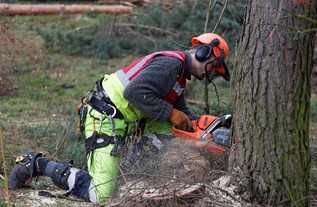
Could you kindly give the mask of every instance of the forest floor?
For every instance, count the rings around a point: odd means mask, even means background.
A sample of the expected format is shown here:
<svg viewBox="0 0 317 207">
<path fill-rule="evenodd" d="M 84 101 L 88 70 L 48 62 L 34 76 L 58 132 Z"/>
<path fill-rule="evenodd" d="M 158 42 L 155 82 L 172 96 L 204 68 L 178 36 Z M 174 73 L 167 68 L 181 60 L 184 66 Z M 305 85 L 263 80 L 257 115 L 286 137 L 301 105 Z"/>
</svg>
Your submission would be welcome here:
<svg viewBox="0 0 317 207">
<path fill-rule="evenodd" d="M 93 58 L 85 58 L 55 53 L 43 47 L 43 42 L 30 27 L 33 19 L 8 19 L 0 19 L 0 55 L 1 59 L 0 72 L 0 138 L 1 154 L 4 159 L 0 159 L 0 198 L 15 206 L 94 206 L 72 197 L 47 197 L 38 195 L 40 191 L 48 191 L 55 195 L 59 195 L 63 193 L 56 188 L 49 179 L 41 178 L 28 189 L 13 191 L 8 195 L 5 186 L 7 174 L 14 164 L 15 157 L 29 149 L 44 152 L 52 159 L 73 159 L 76 166 L 84 167 L 85 163 L 83 143 L 76 128 L 76 107 L 82 95 L 93 86 L 93 83 L 105 73 L 114 71 L 129 62 L 134 57 L 128 57 L 121 59 L 113 59 L 105 63 Z M 187 147 L 181 141 L 173 140 L 169 143 L 169 147 L 158 159 L 158 166 L 162 166 L 163 174 L 169 173 L 166 180 L 162 174 L 151 179 L 145 175 L 142 179 L 138 178 L 138 182 L 132 184 L 128 177 L 120 180 L 121 186 L 117 193 L 117 197 L 112 200 L 112 206 L 131 206 L 131 202 L 136 206 L 148 206 L 153 204 L 130 199 L 144 194 L 140 190 L 155 193 L 153 189 L 159 186 L 157 181 L 161 180 L 165 190 L 170 183 L 174 183 L 174 186 L 187 184 L 186 189 L 193 190 L 194 197 L 188 198 L 176 198 L 166 199 L 164 206 L 181 206 L 254 206 L 243 201 L 242 197 L 235 195 L 234 190 L 234 185 L 230 183 L 230 176 L 224 171 L 223 158 L 212 158 Z M 314 114 L 317 114 L 317 107 L 311 107 L 313 111 L 310 134 L 312 159 L 311 182 L 312 193 L 317 192 L 317 119 Z M 317 103 L 317 90 L 313 90 L 312 99 L 313 104 Z M 197 192 L 203 189 L 205 196 L 197 197 Z M 311 196 L 317 204 L 317 193 Z M 313 89 L 317 88 L 315 82 L 312 83 Z M 206 185 L 202 187 L 197 184 L 202 182 Z M 3 202 L 0 202 L 0 206 L 4 206 Z M 223 94 L 230 96 L 229 92 Z M 170 191 L 175 193 L 175 188 Z M 210 179 L 206 180 L 207 174 Z M 159 200 L 157 204 L 162 205 Z M 211 171 L 209 166 L 213 166 Z M 122 195 L 131 195 L 127 197 Z"/>
</svg>

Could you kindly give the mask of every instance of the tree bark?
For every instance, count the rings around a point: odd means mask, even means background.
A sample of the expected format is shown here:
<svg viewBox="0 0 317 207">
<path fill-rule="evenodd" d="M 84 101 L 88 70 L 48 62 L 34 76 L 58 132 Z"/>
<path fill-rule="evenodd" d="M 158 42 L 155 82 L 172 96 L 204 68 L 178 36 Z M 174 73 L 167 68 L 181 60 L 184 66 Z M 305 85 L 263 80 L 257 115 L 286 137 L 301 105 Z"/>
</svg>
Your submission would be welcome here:
<svg viewBox="0 0 317 207">
<path fill-rule="evenodd" d="M 132 14 L 132 7 L 128 6 L 114 5 L 93 5 L 75 4 L 71 5 L 59 4 L 0 4 L 0 15 L 39 15 L 60 14 L 58 13 L 68 14 L 91 13 L 100 13 L 121 14 Z"/>
<path fill-rule="evenodd" d="M 251 198 L 259 202 L 275 206 L 309 206 L 310 153 L 309 148 L 309 114 L 311 89 L 310 84 L 312 65 L 314 33 L 312 28 L 314 27 L 313 19 L 316 18 L 316 0 L 249 0 L 245 19 L 245 23 L 240 41 L 237 68 L 234 72 L 234 104 L 233 137 L 236 143 L 238 153 L 233 157 L 248 180 L 248 186 L 251 193 Z"/>
</svg>

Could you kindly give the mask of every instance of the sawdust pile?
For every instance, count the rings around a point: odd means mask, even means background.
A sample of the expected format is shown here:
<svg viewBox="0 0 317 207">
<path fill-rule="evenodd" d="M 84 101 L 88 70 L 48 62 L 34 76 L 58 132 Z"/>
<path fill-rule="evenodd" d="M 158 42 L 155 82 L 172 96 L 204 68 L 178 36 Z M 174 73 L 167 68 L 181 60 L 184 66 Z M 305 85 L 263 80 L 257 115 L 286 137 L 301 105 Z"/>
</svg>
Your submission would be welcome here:
<svg viewBox="0 0 317 207">
<path fill-rule="evenodd" d="M 225 206 L 248 206 L 234 193 L 236 186 L 232 181 L 232 177 L 227 175 L 224 169 L 227 163 L 226 157 L 222 156 L 216 157 L 213 155 L 198 151 L 185 141 L 178 139 L 171 139 L 167 137 L 164 138 L 160 137 L 164 144 L 164 148 L 157 154 L 148 154 L 144 156 L 142 162 L 144 166 L 137 166 L 135 170 L 133 167 L 130 171 L 123 173 L 119 180 L 120 187 L 115 198 L 109 201 L 106 205 L 115 206 L 206 206 L 223 204 Z"/>
</svg>

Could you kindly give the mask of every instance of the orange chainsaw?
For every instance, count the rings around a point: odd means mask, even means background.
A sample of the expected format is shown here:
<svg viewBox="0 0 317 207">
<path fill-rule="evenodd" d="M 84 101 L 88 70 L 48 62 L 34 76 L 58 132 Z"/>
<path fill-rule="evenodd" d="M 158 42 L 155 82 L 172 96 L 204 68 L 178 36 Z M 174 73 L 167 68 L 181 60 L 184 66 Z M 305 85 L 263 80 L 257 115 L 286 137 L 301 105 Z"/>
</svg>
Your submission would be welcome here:
<svg viewBox="0 0 317 207">
<path fill-rule="evenodd" d="M 203 115 L 198 119 L 192 121 L 194 131 L 190 132 L 181 130 L 174 127 L 172 128 L 172 132 L 175 137 L 191 141 L 194 146 L 200 149 L 204 149 L 213 154 L 219 155 L 223 155 L 231 146 L 230 134 L 230 130 L 232 115 L 228 114 L 229 115 L 224 115 L 220 117 L 209 115 Z"/>
</svg>

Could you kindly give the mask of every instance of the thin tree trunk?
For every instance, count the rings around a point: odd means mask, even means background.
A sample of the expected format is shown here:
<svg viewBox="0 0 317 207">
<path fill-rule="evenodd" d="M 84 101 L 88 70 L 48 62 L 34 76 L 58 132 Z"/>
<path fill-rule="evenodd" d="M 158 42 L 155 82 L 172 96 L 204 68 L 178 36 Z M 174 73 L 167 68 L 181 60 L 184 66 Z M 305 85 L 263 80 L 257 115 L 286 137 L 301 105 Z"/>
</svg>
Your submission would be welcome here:
<svg viewBox="0 0 317 207">
<path fill-rule="evenodd" d="M 90 13 L 100 13 L 121 14 L 132 14 L 132 7 L 127 6 L 115 5 L 93 5 L 75 4 L 71 5 L 59 4 L 0 4 L 0 15 L 40 15 L 57 14 L 61 13 L 66 14 Z"/>
<path fill-rule="evenodd" d="M 238 147 L 236 160 L 247 178 L 251 193 L 251 199 L 255 199 L 260 202 L 276 206 L 309 206 L 310 153 L 309 148 L 309 133 L 310 83 L 312 64 L 314 32 L 309 32 L 313 26 L 313 22 L 301 17 L 301 15 L 311 18 L 316 18 L 316 0 L 299 1 L 291 0 L 249 0 L 244 27 L 239 47 L 239 63 L 234 75 L 235 79 L 233 134 Z"/>
</svg>

